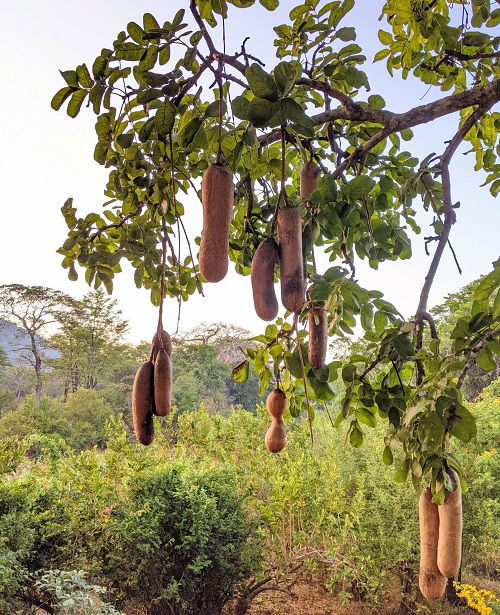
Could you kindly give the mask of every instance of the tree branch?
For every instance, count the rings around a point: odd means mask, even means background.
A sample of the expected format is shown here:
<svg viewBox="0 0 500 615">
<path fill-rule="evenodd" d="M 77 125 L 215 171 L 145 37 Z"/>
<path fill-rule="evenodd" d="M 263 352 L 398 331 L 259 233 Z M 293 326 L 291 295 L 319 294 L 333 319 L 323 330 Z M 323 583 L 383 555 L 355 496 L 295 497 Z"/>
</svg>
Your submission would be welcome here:
<svg viewBox="0 0 500 615">
<path fill-rule="evenodd" d="M 446 56 L 452 57 L 462 61 L 468 61 L 482 59 L 489 59 L 500 58 L 500 52 L 487 53 L 467 54 L 463 53 L 459 51 L 451 50 L 445 50 Z"/>
<path fill-rule="evenodd" d="M 459 145 L 473 126 L 488 110 L 494 102 L 487 102 L 480 105 L 476 110 L 472 112 L 459 129 L 449 143 L 440 159 L 438 167 L 442 181 L 442 198 L 444 215 L 443 228 L 438 240 L 438 244 L 425 279 L 421 292 L 415 320 L 416 342 L 417 351 L 423 347 L 423 322 L 427 314 L 427 305 L 430 291 L 445 248 L 448 242 L 452 226 L 456 220 L 451 193 L 451 184 L 449 170 L 450 162 Z M 424 373 L 421 360 L 416 360 L 417 374 L 416 384 L 420 385 L 423 381 Z"/>
<path fill-rule="evenodd" d="M 119 223 L 111 224 L 100 227 L 97 231 L 88 237 L 88 241 L 91 242 L 100 236 L 106 231 L 110 229 L 117 228 L 121 228 L 129 220 L 139 215 L 144 207 L 144 203 L 140 203 L 135 211 L 123 217 Z"/>
<path fill-rule="evenodd" d="M 214 44 L 198 11 L 195 0 L 190 0 L 190 10 L 196 22 L 203 34 L 206 43 L 211 55 L 214 56 L 216 53 L 216 49 Z"/>
<path fill-rule="evenodd" d="M 386 128 L 386 135 L 429 122 L 455 112 L 478 104 L 484 106 L 491 106 L 500 100 L 500 78 L 490 83 L 476 87 L 461 93 L 448 96 L 428 104 L 415 107 L 404 113 L 398 114 L 383 110 L 378 110 L 367 107 L 360 107 L 355 109 L 344 107 L 322 112 L 311 117 L 316 126 L 337 120 L 364 121 L 380 124 Z M 275 130 L 258 138 L 262 147 L 280 139 L 280 130 Z M 320 90 L 333 97 L 338 91 L 328 89 L 322 84 Z"/>
</svg>

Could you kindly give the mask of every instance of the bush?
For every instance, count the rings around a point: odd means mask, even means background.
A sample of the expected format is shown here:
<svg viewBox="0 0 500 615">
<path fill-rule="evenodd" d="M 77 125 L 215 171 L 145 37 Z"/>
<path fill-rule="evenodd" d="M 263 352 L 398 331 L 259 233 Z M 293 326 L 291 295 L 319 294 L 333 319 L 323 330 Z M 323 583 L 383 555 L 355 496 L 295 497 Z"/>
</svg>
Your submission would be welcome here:
<svg viewBox="0 0 500 615">
<path fill-rule="evenodd" d="M 35 433 L 42 434 L 58 434 L 65 438 L 69 433 L 69 428 L 67 423 L 63 416 L 63 405 L 61 400 L 47 397 L 42 398 L 39 411 L 36 407 L 35 399 L 34 395 L 28 395 L 23 400 L 18 407 L 6 413 L 0 420 L 0 437 L 13 436 L 24 437 Z"/>
<path fill-rule="evenodd" d="M 224 603 L 232 597 L 236 583 L 249 575 L 252 560 L 246 547 L 251 530 L 242 506 L 242 499 L 236 488 L 234 472 L 228 467 L 199 469 L 187 460 L 166 460 L 166 451 L 145 451 L 129 444 L 124 430 L 115 430 L 108 443 L 110 449 L 103 455 L 94 450 L 78 454 L 67 452 L 57 459 L 52 456 L 27 465 L 0 487 L 0 577 L 0 604 L 4 614 L 14 613 L 23 604 L 40 604 L 43 597 L 32 590 L 34 575 L 49 570 L 86 570 L 91 581 L 108 588 L 110 601 L 122 606 L 134 601 L 157 613 L 167 611 L 178 615 L 219 614 Z"/>
</svg>

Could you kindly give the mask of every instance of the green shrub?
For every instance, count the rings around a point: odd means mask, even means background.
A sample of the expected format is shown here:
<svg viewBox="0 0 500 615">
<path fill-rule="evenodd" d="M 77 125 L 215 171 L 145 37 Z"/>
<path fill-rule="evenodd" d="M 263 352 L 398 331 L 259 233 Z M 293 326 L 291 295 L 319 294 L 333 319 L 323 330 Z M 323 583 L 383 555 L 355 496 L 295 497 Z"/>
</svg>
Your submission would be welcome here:
<svg viewBox="0 0 500 615">
<path fill-rule="evenodd" d="M 29 604 L 33 594 L 29 589 L 36 573 L 52 570 L 86 570 L 91 581 L 109 588 L 109 600 L 123 606 L 135 600 L 154 611 L 164 609 L 167 602 L 171 613 L 182 615 L 218 614 L 225 602 L 232 597 L 236 583 L 249 575 L 252 562 L 247 544 L 251 529 L 242 506 L 242 498 L 236 488 L 234 471 L 228 467 L 198 469 L 190 460 L 168 460 L 165 450 L 145 451 L 129 443 L 122 428 L 113 432 L 105 455 L 93 450 L 78 454 L 66 451 L 58 459 L 47 449 L 47 456 L 29 464 L 0 486 L 0 561 L 4 568 L 0 568 L 0 603 L 6 614 L 14 613 L 22 603 Z"/>
</svg>

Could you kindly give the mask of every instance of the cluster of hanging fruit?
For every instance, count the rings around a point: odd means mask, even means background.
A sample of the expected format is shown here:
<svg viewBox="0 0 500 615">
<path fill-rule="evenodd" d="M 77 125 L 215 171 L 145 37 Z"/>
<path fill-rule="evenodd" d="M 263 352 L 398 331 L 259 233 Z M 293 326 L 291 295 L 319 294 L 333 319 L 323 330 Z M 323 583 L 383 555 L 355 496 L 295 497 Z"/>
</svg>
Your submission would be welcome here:
<svg viewBox="0 0 500 615">
<path fill-rule="evenodd" d="M 134 431 L 138 442 L 144 445 L 150 445 L 154 438 L 154 416 L 166 416 L 171 409 L 172 375 L 172 363 L 171 359 L 172 345 L 170 335 L 159 326 L 152 340 L 150 360 L 140 366 L 135 376 L 132 395 L 132 412 Z"/>
<path fill-rule="evenodd" d="M 288 311 L 297 314 L 306 303 L 306 283 L 302 244 L 302 220 L 299 208 L 287 204 L 276 211 L 277 242 L 274 236 L 265 238 L 256 249 L 251 266 L 251 280 L 255 310 L 258 316 L 265 321 L 272 321 L 278 316 L 279 307 L 274 285 L 275 267 L 278 264 L 281 290 L 281 302 Z M 228 270 L 229 233 L 233 206 L 234 185 L 231 170 L 219 163 L 211 165 L 205 172 L 202 181 L 203 227 L 200 244 L 199 261 L 200 272 L 208 282 L 218 282 L 224 278 Z M 327 347 L 327 314 L 323 307 L 311 307 L 308 314 L 309 328 L 309 347 L 308 356 L 309 364 L 315 369 L 321 368 L 325 362 Z M 283 391 L 277 387 L 270 395 L 267 401 L 267 408 L 274 421 L 266 437 L 266 447 L 272 452 L 279 452 L 287 441 L 282 417 L 287 401 Z M 307 206 L 311 194 L 317 187 L 319 168 L 315 163 L 309 162 L 302 167 L 300 179 L 300 193 L 303 204 Z"/>
<path fill-rule="evenodd" d="M 419 584 L 420 589 L 425 598 L 430 601 L 444 597 L 448 579 L 457 578 L 461 562 L 462 526 L 462 499 L 460 485 L 457 474 L 451 471 L 458 488 L 449 494 L 444 503 L 440 505 L 433 503 L 431 490 L 427 488 L 421 493 L 419 504 L 420 542 L 420 561 Z"/>
</svg>

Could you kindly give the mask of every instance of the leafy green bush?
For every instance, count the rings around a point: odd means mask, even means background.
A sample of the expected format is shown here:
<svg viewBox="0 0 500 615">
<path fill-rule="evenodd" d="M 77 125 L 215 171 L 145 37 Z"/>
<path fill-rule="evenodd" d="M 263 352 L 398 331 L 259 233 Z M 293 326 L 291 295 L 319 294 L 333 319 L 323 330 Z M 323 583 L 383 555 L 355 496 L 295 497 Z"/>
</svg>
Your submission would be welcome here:
<svg viewBox="0 0 500 615">
<path fill-rule="evenodd" d="M 121 605 L 135 601 L 161 613 L 168 606 L 169 612 L 187 615 L 201 613 L 219 613 L 223 605 L 232 595 L 235 584 L 249 574 L 252 563 L 247 544 L 251 529 L 242 507 L 242 499 L 236 489 L 234 472 L 228 467 L 198 469 L 188 459 L 169 460 L 165 450 L 144 451 L 129 443 L 122 427 L 112 431 L 105 455 L 93 450 L 78 454 L 67 451 L 57 459 L 52 455 L 19 469 L 16 476 L 4 481 L 0 489 L 0 535 L 4 537 L 0 549 L 1 607 L 4 613 L 14 613 L 21 604 L 37 604 L 32 588 L 34 575 L 49 570 L 85 570 L 92 580 L 109 589 L 109 599 Z"/>
</svg>

